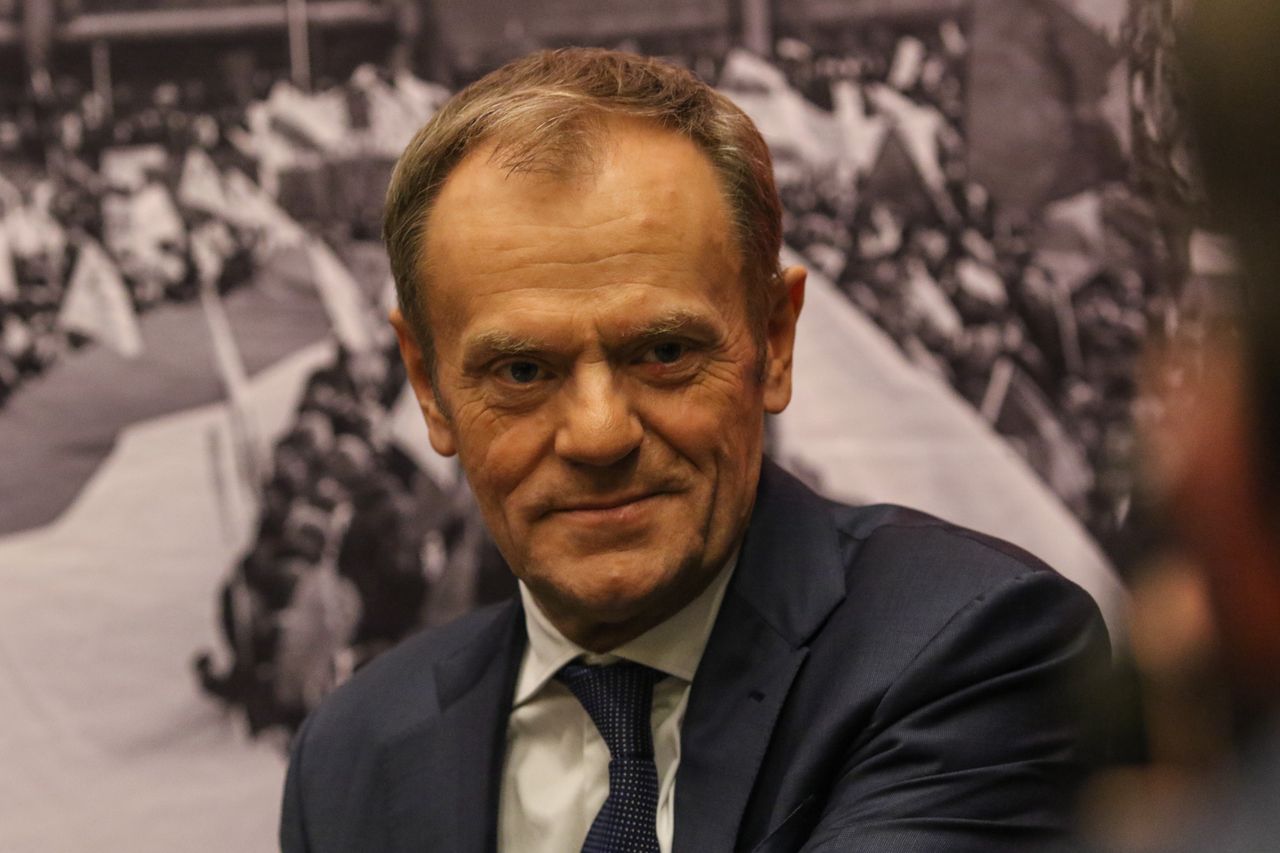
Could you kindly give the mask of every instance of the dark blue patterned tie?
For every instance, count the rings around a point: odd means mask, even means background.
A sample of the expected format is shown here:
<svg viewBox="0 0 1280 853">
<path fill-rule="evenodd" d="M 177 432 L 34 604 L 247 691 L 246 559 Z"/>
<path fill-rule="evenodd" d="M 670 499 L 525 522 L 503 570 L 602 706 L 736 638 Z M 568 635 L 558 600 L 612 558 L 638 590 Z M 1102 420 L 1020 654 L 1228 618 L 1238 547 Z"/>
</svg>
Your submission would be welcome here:
<svg viewBox="0 0 1280 853">
<path fill-rule="evenodd" d="M 591 718 L 610 751 L 608 796 L 592 824 L 581 853 L 659 853 L 656 830 L 658 784 L 652 741 L 650 714 L 654 684 L 664 677 L 662 673 L 637 663 L 622 661 L 608 666 L 590 666 L 576 662 L 566 665 L 555 676 L 572 691 Z"/>
</svg>

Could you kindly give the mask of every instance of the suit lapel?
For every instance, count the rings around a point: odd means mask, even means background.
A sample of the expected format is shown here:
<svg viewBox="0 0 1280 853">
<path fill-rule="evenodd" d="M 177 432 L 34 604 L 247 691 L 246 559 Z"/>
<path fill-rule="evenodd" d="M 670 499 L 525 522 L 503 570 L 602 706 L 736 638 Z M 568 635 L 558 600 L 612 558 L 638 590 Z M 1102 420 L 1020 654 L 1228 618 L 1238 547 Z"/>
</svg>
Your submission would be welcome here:
<svg viewBox="0 0 1280 853">
<path fill-rule="evenodd" d="M 765 459 L 756 503 L 735 571 L 693 683 L 681 737 L 681 756 L 676 785 L 675 853 L 734 849 L 742 817 L 773 729 L 794 678 L 807 654 L 806 641 L 846 594 L 835 529 L 821 500 Z"/>
<path fill-rule="evenodd" d="M 488 853 L 495 850 L 500 783 L 505 751 L 505 733 L 516 677 L 525 641 L 522 611 L 516 601 L 502 609 L 493 624 L 460 651 L 436 665 L 435 676 L 441 714 L 391 741 L 385 753 L 390 793 L 388 829 L 392 836 L 391 849 L 403 853 L 446 849 L 458 853 Z"/>
</svg>

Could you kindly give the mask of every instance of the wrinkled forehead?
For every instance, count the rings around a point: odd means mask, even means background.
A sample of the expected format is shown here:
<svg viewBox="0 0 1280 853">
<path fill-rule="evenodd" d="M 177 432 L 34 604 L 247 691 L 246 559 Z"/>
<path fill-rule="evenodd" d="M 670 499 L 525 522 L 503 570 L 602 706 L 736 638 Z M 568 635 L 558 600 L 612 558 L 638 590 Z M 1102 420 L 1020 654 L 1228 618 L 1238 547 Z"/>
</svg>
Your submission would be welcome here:
<svg viewBox="0 0 1280 853">
<path fill-rule="evenodd" d="M 432 207 L 427 222 L 420 280 L 440 281 L 444 277 L 501 275 L 503 271 L 588 272 L 614 265 L 684 266 L 703 276 L 740 278 L 741 260 L 731 229 L 731 219 L 719 178 L 708 157 L 689 139 L 646 121 L 621 117 L 608 119 L 592 141 L 591 155 L 574 158 L 571 168 L 512 168 L 500 147 L 491 143 L 475 149 L 453 170 Z"/>
</svg>

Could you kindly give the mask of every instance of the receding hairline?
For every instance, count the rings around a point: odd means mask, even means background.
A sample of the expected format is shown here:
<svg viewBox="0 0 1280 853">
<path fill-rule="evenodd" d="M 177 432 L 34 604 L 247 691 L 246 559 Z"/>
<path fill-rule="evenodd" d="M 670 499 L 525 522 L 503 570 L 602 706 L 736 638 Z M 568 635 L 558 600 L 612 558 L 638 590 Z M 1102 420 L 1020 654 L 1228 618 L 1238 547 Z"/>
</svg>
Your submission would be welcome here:
<svg viewBox="0 0 1280 853">
<path fill-rule="evenodd" d="M 418 288 L 427 288 L 431 279 L 432 265 L 429 249 L 433 238 L 440 239 L 436 217 L 442 201 L 449 200 L 454 206 L 466 200 L 448 199 L 450 186 L 456 187 L 455 179 L 465 171 L 486 165 L 505 173 L 505 179 L 545 180 L 552 187 L 559 188 L 575 184 L 588 191 L 610 166 L 624 133 L 658 134 L 687 149 L 705 169 L 715 191 L 714 213 L 724 245 L 741 279 L 746 275 L 747 262 L 745 249 L 740 243 L 734 221 L 732 201 L 719 171 L 704 150 L 688 137 L 653 120 L 624 113 L 614 113 L 599 117 L 589 136 L 583 138 L 584 147 L 565 161 L 552 161 L 532 166 L 522 155 L 519 162 L 512 162 L 508 155 L 512 145 L 499 140 L 483 140 L 454 164 L 420 216 L 415 269 Z M 620 171 L 627 171 L 625 165 L 615 161 Z M 745 280 L 739 283 L 745 288 L 750 286 Z"/>
</svg>

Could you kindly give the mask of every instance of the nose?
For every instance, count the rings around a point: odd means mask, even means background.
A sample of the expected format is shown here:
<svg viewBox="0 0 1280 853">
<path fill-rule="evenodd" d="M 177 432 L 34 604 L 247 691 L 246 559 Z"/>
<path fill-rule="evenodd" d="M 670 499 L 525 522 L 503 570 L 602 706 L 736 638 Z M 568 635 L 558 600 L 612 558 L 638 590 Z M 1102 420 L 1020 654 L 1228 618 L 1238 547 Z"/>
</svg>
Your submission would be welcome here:
<svg viewBox="0 0 1280 853">
<path fill-rule="evenodd" d="M 624 390 L 619 388 L 614 374 L 606 365 L 598 364 L 580 370 L 570 386 L 571 393 L 566 397 L 561 420 L 555 435 L 555 451 L 562 459 L 580 464 L 599 467 L 609 466 L 622 461 L 638 448 L 643 436 L 643 428 Z"/>
</svg>

